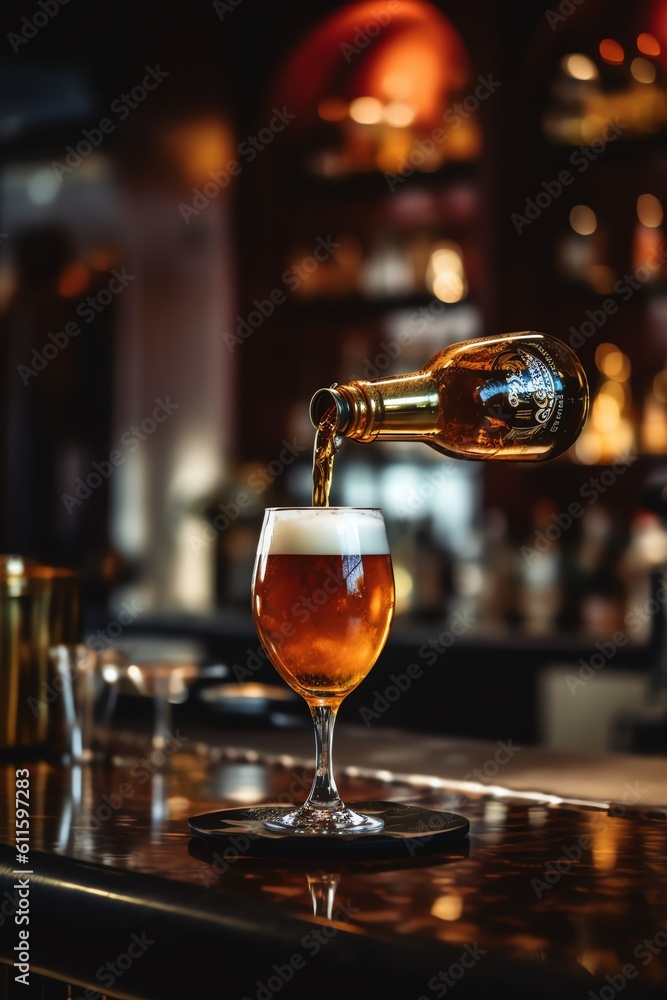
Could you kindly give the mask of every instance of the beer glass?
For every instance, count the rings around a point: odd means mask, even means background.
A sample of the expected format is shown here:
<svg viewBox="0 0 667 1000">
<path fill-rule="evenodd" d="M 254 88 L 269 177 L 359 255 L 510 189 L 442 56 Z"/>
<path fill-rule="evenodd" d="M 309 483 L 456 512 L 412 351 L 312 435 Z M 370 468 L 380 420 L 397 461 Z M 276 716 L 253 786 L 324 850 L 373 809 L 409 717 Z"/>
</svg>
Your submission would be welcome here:
<svg viewBox="0 0 667 1000">
<path fill-rule="evenodd" d="M 393 571 L 383 515 L 379 509 L 332 507 L 267 508 L 265 511 L 252 578 L 252 608 L 255 627 L 269 659 L 282 677 L 308 704 L 314 724 L 316 759 L 314 780 L 306 802 L 280 817 L 265 820 L 267 829 L 287 833 L 336 835 L 375 832 L 383 827 L 383 820 L 356 812 L 340 800 L 333 772 L 332 755 L 334 723 L 340 703 L 365 678 L 385 645 L 394 613 L 395 597 Z"/>
</svg>

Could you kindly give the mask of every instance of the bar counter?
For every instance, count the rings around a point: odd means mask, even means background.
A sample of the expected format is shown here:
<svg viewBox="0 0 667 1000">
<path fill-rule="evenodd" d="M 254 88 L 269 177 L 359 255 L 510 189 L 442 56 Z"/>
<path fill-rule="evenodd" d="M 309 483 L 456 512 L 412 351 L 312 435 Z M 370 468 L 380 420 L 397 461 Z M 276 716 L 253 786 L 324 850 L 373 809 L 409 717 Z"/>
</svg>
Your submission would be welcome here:
<svg viewBox="0 0 667 1000">
<path fill-rule="evenodd" d="M 311 734 L 306 731 L 229 730 L 218 741 L 175 729 L 161 753 L 137 743 L 116 760 L 69 767 L 58 761 L 14 760 L 3 762 L 0 840 L 0 995 L 143 1000 L 204 997 L 246 998 L 389 995 L 418 1000 L 447 996 L 579 997 L 609 1000 L 629 986 L 627 997 L 664 997 L 667 986 L 667 768 L 663 758 L 555 753 L 537 748 L 426 736 L 400 730 L 371 731 L 341 724 L 336 734 L 336 774 L 345 801 L 377 800 L 418 804 L 463 815 L 470 820 L 470 834 L 437 849 L 426 838 L 391 857 L 338 860 L 248 856 L 191 836 L 187 818 L 227 806 L 305 798 L 311 779 Z M 19 863 L 15 826 L 15 771 L 26 767 L 31 785 L 28 865 Z M 14 956 L 21 926 L 29 930 L 30 988 L 15 982 Z M 29 925 L 14 921 L 25 907 L 15 887 L 28 880 Z"/>
</svg>

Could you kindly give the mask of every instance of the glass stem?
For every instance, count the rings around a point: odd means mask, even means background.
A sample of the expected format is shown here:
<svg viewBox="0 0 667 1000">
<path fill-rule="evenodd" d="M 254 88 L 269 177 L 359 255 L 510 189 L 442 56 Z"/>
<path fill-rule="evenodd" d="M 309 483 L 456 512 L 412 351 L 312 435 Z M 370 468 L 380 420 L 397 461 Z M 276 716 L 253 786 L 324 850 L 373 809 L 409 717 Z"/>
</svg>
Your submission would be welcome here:
<svg viewBox="0 0 667 1000">
<path fill-rule="evenodd" d="M 338 707 L 324 706 L 311 706 L 311 714 L 313 719 L 315 735 L 316 755 L 315 773 L 312 786 L 305 806 L 310 807 L 330 809 L 334 810 L 340 808 L 342 804 L 334 779 L 332 757 L 334 724 Z"/>
</svg>

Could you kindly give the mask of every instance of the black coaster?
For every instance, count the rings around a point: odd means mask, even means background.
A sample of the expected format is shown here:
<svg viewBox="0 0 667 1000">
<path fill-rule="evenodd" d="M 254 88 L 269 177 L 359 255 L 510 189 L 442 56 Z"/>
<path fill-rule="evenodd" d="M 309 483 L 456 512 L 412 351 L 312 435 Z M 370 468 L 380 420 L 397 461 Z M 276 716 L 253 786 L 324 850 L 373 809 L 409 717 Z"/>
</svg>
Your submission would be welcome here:
<svg viewBox="0 0 667 1000">
<path fill-rule="evenodd" d="M 385 826 L 378 832 L 327 835 L 282 833 L 266 829 L 264 821 L 277 818 L 294 809 L 293 805 L 270 804 L 251 807 L 233 807 L 193 817 L 188 822 L 190 831 L 197 836 L 234 850 L 237 856 L 284 856 L 332 858 L 416 856 L 427 851 L 433 853 L 444 850 L 468 835 L 470 823 L 466 818 L 454 813 L 383 801 L 345 803 L 356 811 L 382 818 Z"/>
</svg>

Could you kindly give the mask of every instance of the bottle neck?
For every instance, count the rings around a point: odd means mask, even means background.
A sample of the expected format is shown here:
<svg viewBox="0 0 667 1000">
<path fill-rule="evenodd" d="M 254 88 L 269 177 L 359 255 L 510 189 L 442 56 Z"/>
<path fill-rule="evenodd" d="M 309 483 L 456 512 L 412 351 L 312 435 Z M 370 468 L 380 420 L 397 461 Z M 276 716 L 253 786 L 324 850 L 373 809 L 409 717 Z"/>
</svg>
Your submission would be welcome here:
<svg viewBox="0 0 667 1000">
<path fill-rule="evenodd" d="M 362 442 L 369 442 L 379 439 L 398 441 L 427 439 L 435 435 L 438 429 L 439 404 L 437 387 L 430 372 L 420 372 L 372 380 L 356 380 L 344 385 L 335 385 L 317 392 L 311 402 L 311 420 L 317 426 L 328 409 L 335 405 L 337 412 L 336 429 L 338 434 Z"/>
</svg>

